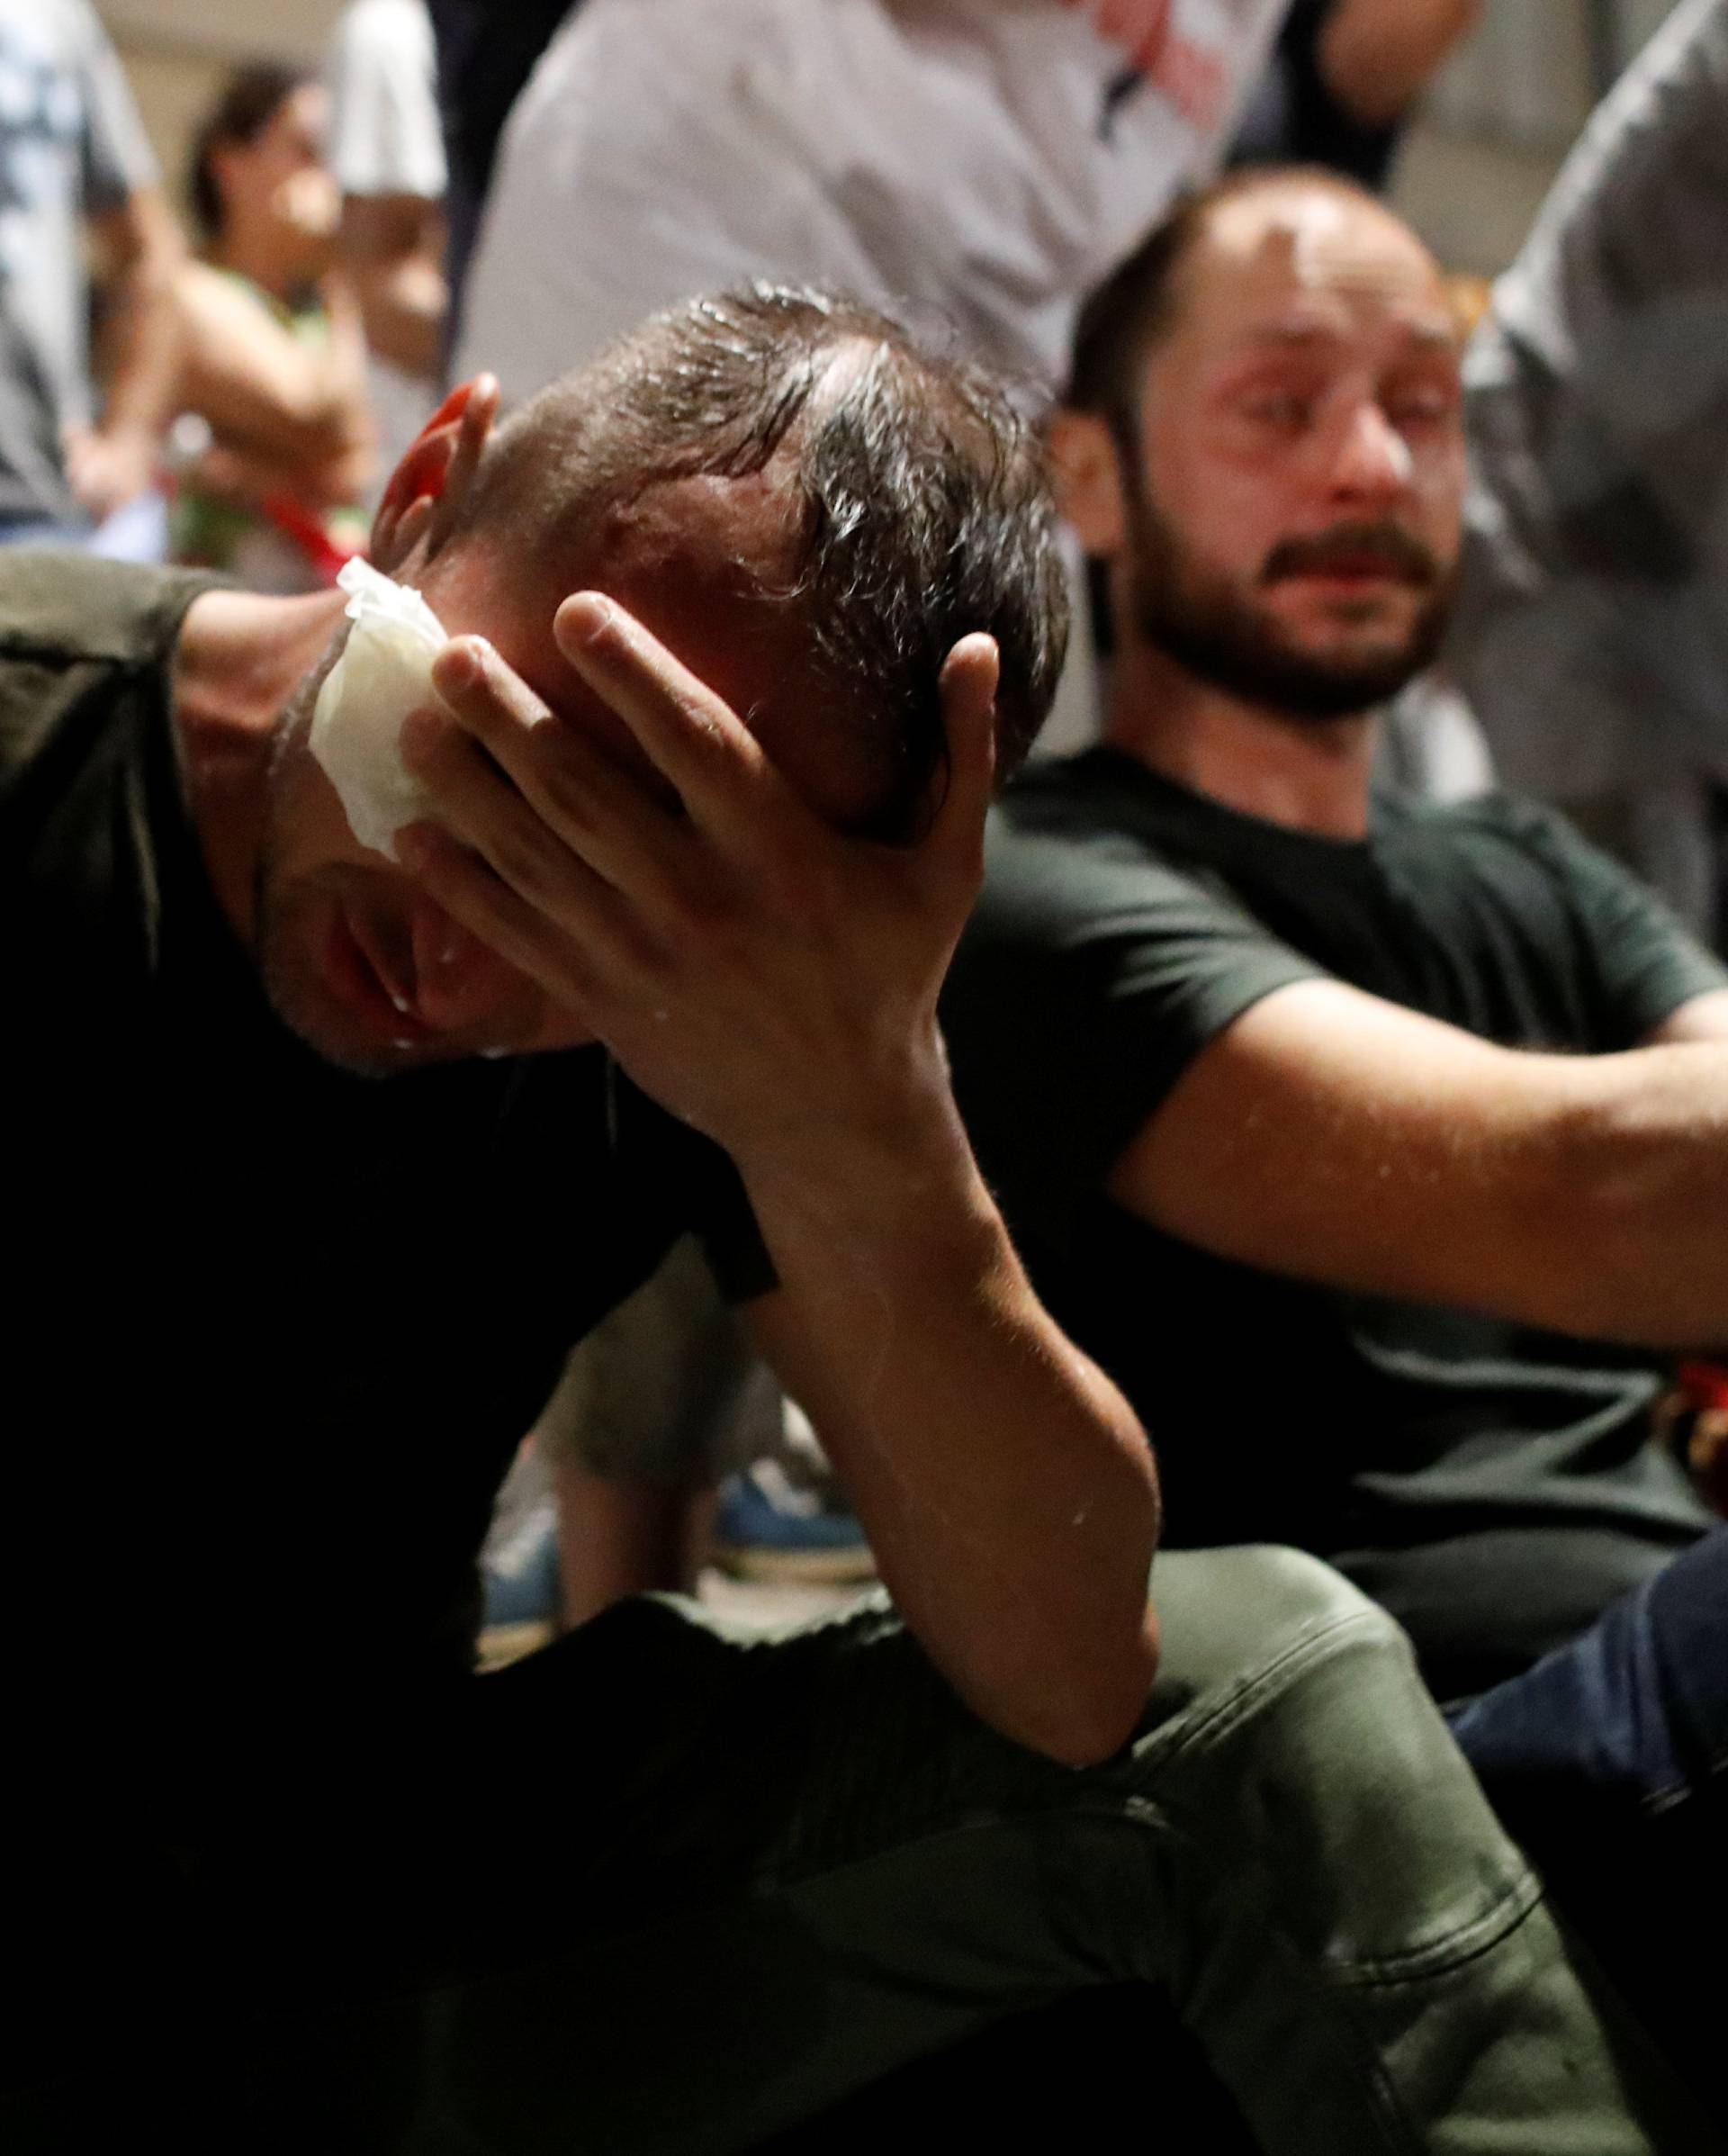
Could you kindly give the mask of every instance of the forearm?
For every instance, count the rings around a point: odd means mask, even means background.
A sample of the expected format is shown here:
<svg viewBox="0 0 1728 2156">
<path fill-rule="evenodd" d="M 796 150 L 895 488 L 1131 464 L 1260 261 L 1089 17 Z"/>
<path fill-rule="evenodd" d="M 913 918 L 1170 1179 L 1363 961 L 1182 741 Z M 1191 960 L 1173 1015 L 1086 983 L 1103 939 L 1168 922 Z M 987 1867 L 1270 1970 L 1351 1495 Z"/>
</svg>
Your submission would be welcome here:
<svg viewBox="0 0 1728 2156">
<path fill-rule="evenodd" d="M 321 290 L 328 321 L 328 340 L 325 355 L 330 399 L 335 407 L 364 426 L 368 424 L 369 392 L 367 374 L 367 338 L 361 302 L 349 277 L 335 272 L 325 280 Z"/>
<path fill-rule="evenodd" d="M 1480 0 L 1338 0 L 1320 33 L 1318 61 L 1327 87 L 1352 117 L 1364 126 L 1384 127 L 1400 119 L 1480 16 Z"/>
<path fill-rule="evenodd" d="M 1556 1116 L 1548 1203 L 1539 1211 L 1560 1304 L 1550 1321 L 1585 1334 L 1675 1348 L 1720 1348 L 1728 1341 L 1728 1046 L 1698 1044 L 1658 1047 L 1580 1063 Z"/>
<path fill-rule="evenodd" d="M 1707 1346 L 1728 1339 L 1728 1044 L 1691 1036 L 1612 1054 L 1563 1054 L 1504 1047 L 1331 981 L 1297 982 L 1264 997 L 1202 1052 L 1108 1174 L 1107 1195 L 1164 1231 L 1239 1264 L 1353 1293 L 1482 1313 L 1516 1323 L 1645 1346 Z"/>
<path fill-rule="evenodd" d="M 202 263 L 191 263 L 175 284 L 184 365 L 178 392 L 181 407 L 204 417 L 223 450 L 258 465 L 281 466 L 291 474 L 371 456 L 373 436 L 363 338 L 353 295 L 335 278 L 325 288 L 325 330 L 315 339 L 296 335 L 275 320 L 248 291 L 240 290 Z M 289 483 L 296 494 L 312 491 L 309 483 Z"/>
<path fill-rule="evenodd" d="M 1146 1586 L 1158 1525 L 1156 1480 L 1148 1440 L 1114 1387 L 1061 1335 L 1034 1297 L 946 1103 L 896 1132 L 850 1150 L 831 1146 L 804 1171 L 787 1164 L 745 1175 L 781 1282 L 779 1330 L 799 1343 L 788 1377 L 842 1475 L 898 1608 L 957 1689 L 981 1716 L 1027 1745 L 1076 1762 L 1107 1755 L 1125 1738 L 1145 1699 L 1156 1663 Z"/>
<path fill-rule="evenodd" d="M 431 261 L 414 257 L 400 262 L 372 266 L 359 282 L 367 341 L 379 356 L 408 373 L 431 381 L 437 376 L 447 292 L 441 271 Z"/>
<path fill-rule="evenodd" d="M 409 373 L 433 380 L 438 373 L 443 327 L 448 295 L 442 267 L 445 227 L 437 206 L 414 196 L 349 197 L 345 201 L 342 230 L 343 260 L 357 293 L 367 343 L 375 355 Z"/>
<path fill-rule="evenodd" d="M 108 435 L 131 435 L 153 444 L 160 440 L 171 412 L 179 366 L 180 337 L 172 288 L 178 258 L 164 245 L 144 248 L 112 277 L 105 289 L 102 354 L 107 378 L 100 424 Z"/>
</svg>

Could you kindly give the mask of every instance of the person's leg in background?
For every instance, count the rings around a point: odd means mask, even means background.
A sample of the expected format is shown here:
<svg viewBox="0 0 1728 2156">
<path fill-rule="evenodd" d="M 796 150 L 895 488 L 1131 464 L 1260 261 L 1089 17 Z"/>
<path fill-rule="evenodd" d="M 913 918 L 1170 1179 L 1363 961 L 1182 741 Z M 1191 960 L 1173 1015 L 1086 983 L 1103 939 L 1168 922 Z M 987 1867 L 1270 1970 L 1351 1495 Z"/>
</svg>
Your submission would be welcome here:
<svg viewBox="0 0 1728 2156">
<path fill-rule="evenodd" d="M 1728 1529 L 1717 1530 L 1608 1612 L 1583 1637 L 1452 1714 L 1453 1728 L 1502 1820 L 1543 1872 L 1552 1898 L 1718 2118 L 1728 2124 L 1728 2076 L 1723 2072 L 1721 1944 L 1728 1931 Z"/>
<path fill-rule="evenodd" d="M 873 1563 L 857 1522 L 832 1497 L 832 1482 L 807 1427 L 802 1448 L 791 1425 L 800 1422 L 721 1294 L 695 1238 L 686 1238 L 672 1249 L 656 1273 L 596 1327 L 576 1349 L 535 1429 L 534 1445 L 552 1469 L 557 1498 L 558 1550 L 563 1623 L 573 1628 L 628 1593 L 690 1588 L 709 1555 L 751 1576 L 855 1582 L 873 1576 Z"/>
<path fill-rule="evenodd" d="M 1323 1566 L 1289 1553 L 1235 1550 L 1161 1557 L 1156 1574 L 1168 1657 L 1143 1736 L 1116 1762 L 1079 1773 L 1000 1740 L 968 1716 L 886 1612 L 860 1612 L 771 1644 L 739 1642 L 683 1604 L 634 1602 L 479 1688 L 466 1746 L 515 1761 L 545 1839 L 476 1836 L 470 1867 L 428 1859 L 424 1887 L 465 1907 L 469 1943 L 435 2004 L 436 2077 L 413 2148 L 430 2156 L 524 2156 L 578 2145 L 650 2156 L 721 2156 L 796 2124 L 904 2063 L 1068 1992 L 1134 1980 L 1168 1993 L 1269 2156 L 1516 2149 L 1524 2156 L 1712 2147 L 1634 2026 L 1610 2035 L 1520 1855 L 1497 1827 L 1389 1619 Z M 1159 2019 L 1148 1993 L 1140 2083 L 1148 2136 L 1158 2130 Z M 495 1914 L 533 1880 L 522 1937 L 500 1936 Z M 1094 2123 L 1074 2091 L 1076 2132 Z"/>
</svg>

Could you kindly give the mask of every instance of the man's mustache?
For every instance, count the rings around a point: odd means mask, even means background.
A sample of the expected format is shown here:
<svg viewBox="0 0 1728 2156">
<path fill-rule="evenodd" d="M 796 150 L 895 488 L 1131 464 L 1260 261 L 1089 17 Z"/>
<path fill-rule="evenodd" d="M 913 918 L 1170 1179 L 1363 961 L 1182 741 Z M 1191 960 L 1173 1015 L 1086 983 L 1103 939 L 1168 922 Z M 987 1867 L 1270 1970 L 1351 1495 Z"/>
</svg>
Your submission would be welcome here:
<svg viewBox="0 0 1728 2156">
<path fill-rule="evenodd" d="M 1366 561 L 1381 564 L 1402 581 L 1417 586 L 1430 586 L 1441 581 L 1441 564 L 1429 548 L 1402 528 L 1390 522 L 1342 523 L 1321 534 L 1282 541 L 1272 550 L 1263 567 L 1259 582 L 1268 585 L 1287 578 L 1354 568 Z"/>
</svg>

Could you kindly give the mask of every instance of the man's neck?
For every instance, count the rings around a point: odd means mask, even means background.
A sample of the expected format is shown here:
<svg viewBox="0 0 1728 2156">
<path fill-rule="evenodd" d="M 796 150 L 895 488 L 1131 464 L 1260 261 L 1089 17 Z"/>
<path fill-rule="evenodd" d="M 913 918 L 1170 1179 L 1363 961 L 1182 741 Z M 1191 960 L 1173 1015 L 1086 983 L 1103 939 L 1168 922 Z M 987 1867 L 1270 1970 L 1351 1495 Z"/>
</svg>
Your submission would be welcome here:
<svg viewBox="0 0 1728 2156">
<path fill-rule="evenodd" d="M 1159 774 L 1248 816 L 1332 839 L 1356 840 L 1367 835 L 1375 721 L 1372 710 L 1327 721 L 1292 716 L 1268 705 L 1254 703 L 1203 681 L 1162 653 L 1134 640 L 1117 656 L 1104 731 L 1107 742 Z"/>
<path fill-rule="evenodd" d="M 173 721 L 190 813 L 218 901 L 243 943 L 253 944 L 256 873 L 265 831 L 268 770 L 275 717 L 321 654 L 340 618 L 344 596 L 336 591 L 290 600 L 217 590 L 196 599 L 183 623 L 175 657 Z"/>
</svg>

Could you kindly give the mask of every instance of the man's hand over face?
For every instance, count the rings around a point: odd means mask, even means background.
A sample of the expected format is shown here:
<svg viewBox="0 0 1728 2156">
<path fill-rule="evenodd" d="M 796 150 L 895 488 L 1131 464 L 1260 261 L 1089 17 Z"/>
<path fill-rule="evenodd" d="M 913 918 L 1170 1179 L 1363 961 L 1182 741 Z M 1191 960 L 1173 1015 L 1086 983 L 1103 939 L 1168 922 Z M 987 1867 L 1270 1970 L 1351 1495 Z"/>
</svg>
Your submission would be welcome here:
<svg viewBox="0 0 1728 2156">
<path fill-rule="evenodd" d="M 905 1119 L 946 1112 L 947 1083 L 934 1014 L 940 980 L 981 878 L 983 823 L 991 787 L 996 653 L 987 636 L 968 636 L 951 653 L 941 680 L 950 769 L 945 799 L 923 841 L 903 848 L 840 834 L 802 802 L 737 716 L 616 603 L 585 592 L 564 601 L 554 626 L 559 648 L 577 673 L 625 724 L 662 783 L 629 768 L 579 724 L 554 715 L 482 640 L 458 638 L 435 662 L 434 681 L 449 715 L 416 714 L 404 732 L 404 754 L 439 799 L 441 829 L 422 824 L 398 837 L 404 862 L 449 913 L 581 1019 L 645 1091 L 720 1141 L 745 1168 L 824 1172 L 839 1144 L 894 1150 Z"/>
</svg>

